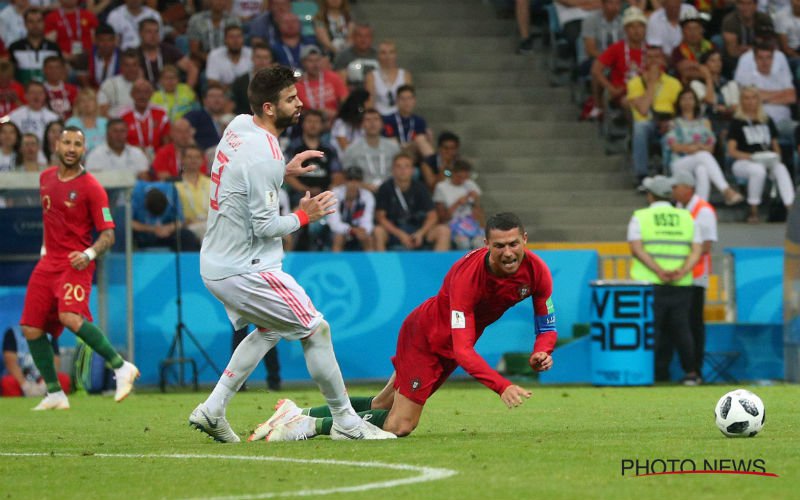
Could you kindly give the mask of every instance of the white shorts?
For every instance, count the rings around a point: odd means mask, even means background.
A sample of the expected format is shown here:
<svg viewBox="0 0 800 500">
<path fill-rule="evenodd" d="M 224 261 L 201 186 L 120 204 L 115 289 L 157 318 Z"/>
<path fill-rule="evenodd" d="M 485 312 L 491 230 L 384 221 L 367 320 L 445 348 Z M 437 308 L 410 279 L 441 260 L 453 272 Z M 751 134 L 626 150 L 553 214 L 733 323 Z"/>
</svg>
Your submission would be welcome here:
<svg viewBox="0 0 800 500">
<path fill-rule="evenodd" d="M 275 333 L 289 340 L 297 340 L 310 336 L 323 319 L 322 314 L 317 311 L 301 286 L 289 274 L 279 271 L 273 271 L 232 276 L 221 280 L 203 280 L 206 287 L 214 296 L 224 304 L 228 316 L 235 329 L 240 329 L 250 324 Z"/>
</svg>

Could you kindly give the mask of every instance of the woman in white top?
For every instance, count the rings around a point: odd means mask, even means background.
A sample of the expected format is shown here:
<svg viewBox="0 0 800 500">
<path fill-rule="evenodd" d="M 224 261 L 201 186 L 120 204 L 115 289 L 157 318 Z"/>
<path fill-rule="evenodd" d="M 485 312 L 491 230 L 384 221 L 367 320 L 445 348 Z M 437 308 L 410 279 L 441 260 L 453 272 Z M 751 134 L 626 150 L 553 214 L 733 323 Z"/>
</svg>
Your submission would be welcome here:
<svg viewBox="0 0 800 500">
<path fill-rule="evenodd" d="M 91 88 L 82 88 L 76 97 L 75 112 L 66 122 L 66 126 L 78 126 L 84 133 L 86 144 L 86 152 L 87 154 L 97 146 L 105 143 L 106 138 L 107 118 L 100 116 L 96 92 Z"/>
<path fill-rule="evenodd" d="M 396 101 L 397 89 L 404 84 L 412 84 L 412 76 L 410 72 L 397 66 L 397 56 L 395 43 L 390 41 L 384 41 L 379 44 L 378 55 L 379 68 L 367 74 L 365 80 L 365 88 L 370 92 L 370 99 L 367 103 L 367 107 L 373 107 L 383 116 L 392 114 L 397 112 Z"/>
<path fill-rule="evenodd" d="M 364 89 L 357 89 L 350 93 L 346 100 L 341 104 L 337 117 L 332 126 L 331 135 L 334 140 L 331 141 L 340 158 L 342 158 L 346 149 L 354 142 L 364 136 L 361 126 L 366 105 L 369 95 Z"/>
<path fill-rule="evenodd" d="M 21 134 L 17 126 L 12 122 L 7 122 L 0 125 L 0 172 L 7 172 L 15 170 L 18 162 L 21 158 L 20 152 L 21 142 Z"/>
<path fill-rule="evenodd" d="M 315 16 L 313 21 L 316 38 L 326 53 L 333 55 L 352 45 L 352 35 L 354 26 L 354 22 L 351 14 L 348 0 L 319 0 L 319 11 Z"/>
<path fill-rule="evenodd" d="M 38 172 L 42 170 L 46 167 L 46 163 L 42 154 L 38 137 L 34 134 L 30 133 L 23 134 L 20 151 L 21 155 L 21 160 L 18 164 L 18 170 L 28 172 Z"/>
</svg>

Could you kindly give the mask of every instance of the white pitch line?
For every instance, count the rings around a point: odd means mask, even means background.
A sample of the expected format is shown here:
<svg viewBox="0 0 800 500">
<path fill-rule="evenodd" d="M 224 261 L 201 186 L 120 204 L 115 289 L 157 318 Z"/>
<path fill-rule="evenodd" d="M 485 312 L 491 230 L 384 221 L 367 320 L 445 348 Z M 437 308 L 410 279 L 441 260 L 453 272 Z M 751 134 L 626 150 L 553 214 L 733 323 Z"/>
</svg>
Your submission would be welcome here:
<svg viewBox="0 0 800 500">
<path fill-rule="evenodd" d="M 253 461 L 267 461 L 372 468 L 418 472 L 419 475 L 407 478 L 367 483 L 353 486 L 346 486 L 323 489 L 308 489 L 274 493 L 270 492 L 253 494 L 213 497 L 199 497 L 191 500 L 249 500 L 299 496 L 316 496 L 340 493 L 358 492 L 406 485 L 443 479 L 453 476 L 458 472 L 450 469 L 417 466 L 406 464 L 393 464 L 378 462 L 366 462 L 325 459 L 303 459 L 265 456 L 211 455 L 191 454 L 168 454 L 164 455 L 96 453 L 88 456 L 102 458 L 125 458 L 138 459 L 143 458 L 158 459 L 162 458 L 179 459 L 211 459 Z M 85 455 L 57 453 L 8 453 L 0 452 L 0 456 L 15 457 L 66 457 L 81 458 Z"/>
</svg>

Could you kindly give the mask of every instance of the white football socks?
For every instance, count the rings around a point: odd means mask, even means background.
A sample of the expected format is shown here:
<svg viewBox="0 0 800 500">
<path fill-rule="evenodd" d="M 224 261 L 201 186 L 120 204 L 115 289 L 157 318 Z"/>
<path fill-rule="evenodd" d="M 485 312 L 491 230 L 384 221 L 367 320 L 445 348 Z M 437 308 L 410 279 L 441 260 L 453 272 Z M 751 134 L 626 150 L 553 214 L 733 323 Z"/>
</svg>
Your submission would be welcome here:
<svg viewBox="0 0 800 500">
<path fill-rule="evenodd" d="M 329 407 L 334 421 L 343 428 L 351 429 L 359 425 L 360 419 L 353 409 L 346 391 L 341 372 L 333 350 L 330 328 L 327 322 L 323 320 L 313 335 L 302 341 L 307 368 L 311 376 L 317 384 Z"/>
<path fill-rule="evenodd" d="M 252 330 L 239 345 L 234 352 L 223 374 L 205 403 L 212 416 L 224 416 L 227 405 L 268 351 L 274 347 L 280 339 L 278 335 L 268 332 L 261 332 L 257 330 Z"/>
</svg>

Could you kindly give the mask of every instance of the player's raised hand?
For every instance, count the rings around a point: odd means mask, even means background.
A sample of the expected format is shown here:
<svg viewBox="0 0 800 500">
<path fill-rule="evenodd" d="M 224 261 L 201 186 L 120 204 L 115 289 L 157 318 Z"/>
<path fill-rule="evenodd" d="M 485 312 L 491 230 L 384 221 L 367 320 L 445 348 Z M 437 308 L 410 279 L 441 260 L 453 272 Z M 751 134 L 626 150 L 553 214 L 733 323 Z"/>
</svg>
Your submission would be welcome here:
<svg viewBox="0 0 800 500">
<path fill-rule="evenodd" d="M 549 370 L 553 364 L 553 359 L 548 353 L 544 352 L 535 352 L 530 356 L 529 363 L 531 368 L 538 372 Z"/>
<path fill-rule="evenodd" d="M 532 394 L 531 392 L 517 385 L 511 385 L 505 389 L 501 396 L 501 399 L 508 408 L 519 406 L 524 402 L 524 399 L 530 398 Z"/>
<path fill-rule="evenodd" d="M 312 164 L 304 167 L 302 164 L 308 160 L 316 158 L 321 158 L 325 155 L 323 152 L 315 150 L 308 150 L 299 153 L 286 165 L 285 176 L 298 176 L 316 170 L 317 166 Z"/>
<path fill-rule="evenodd" d="M 79 271 L 87 268 L 90 262 L 91 262 L 89 258 L 85 253 L 77 251 L 72 251 L 68 256 L 70 261 L 70 265 L 75 269 Z"/>
<path fill-rule="evenodd" d="M 330 191 L 325 191 L 311 198 L 310 192 L 307 191 L 304 197 L 300 199 L 299 208 L 305 212 L 311 222 L 318 220 L 325 216 L 335 212 L 334 208 L 339 201 L 334 197 L 334 193 Z"/>
</svg>

